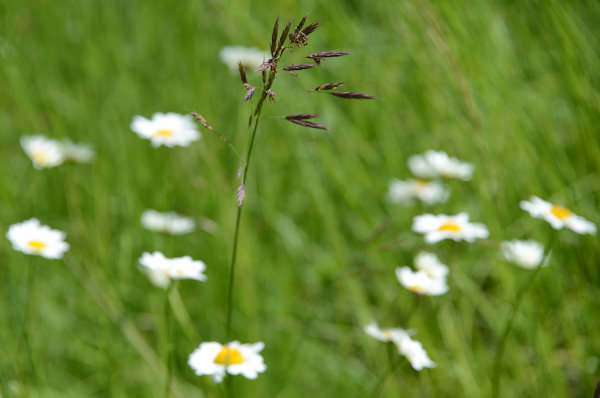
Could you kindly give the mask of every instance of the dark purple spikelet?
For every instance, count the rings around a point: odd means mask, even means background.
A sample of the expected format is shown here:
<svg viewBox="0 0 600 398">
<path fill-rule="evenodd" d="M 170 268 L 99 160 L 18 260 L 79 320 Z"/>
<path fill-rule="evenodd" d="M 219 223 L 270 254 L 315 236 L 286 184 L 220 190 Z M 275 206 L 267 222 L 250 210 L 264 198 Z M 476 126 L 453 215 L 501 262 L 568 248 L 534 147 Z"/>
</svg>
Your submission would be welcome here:
<svg viewBox="0 0 600 398">
<path fill-rule="evenodd" d="M 307 120 L 295 119 L 288 119 L 290 122 L 306 127 L 318 129 L 328 130 L 328 127 L 324 125 L 312 122 Z"/>
<path fill-rule="evenodd" d="M 336 89 L 336 88 L 341 86 L 345 83 L 343 82 L 338 82 L 336 83 L 329 83 L 319 86 L 315 88 L 315 91 L 320 91 Z"/>
<path fill-rule="evenodd" d="M 294 115 L 289 115 L 285 116 L 286 119 L 291 120 L 304 120 L 314 118 L 320 116 L 317 114 L 296 114 Z"/>
<path fill-rule="evenodd" d="M 246 94 L 243 99 L 244 103 L 245 102 L 251 99 L 253 96 L 255 92 L 255 87 L 251 85 L 248 83 L 244 83 L 243 85 L 247 90 Z"/>
<path fill-rule="evenodd" d="M 337 92 L 333 91 L 329 93 L 331 94 L 338 97 L 350 99 L 376 99 L 376 97 L 365 93 L 351 92 Z"/>
<path fill-rule="evenodd" d="M 319 64 L 323 58 L 324 58 L 338 57 L 353 54 L 350 52 L 343 51 L 339 51 L 335 50 L 337 51 L 332 51 L 320 52 L 308 55 L 306 58 L 313 59 L 315 63 Z"/>
<path fill-rule="evenodd" d="M 315 68 L 313 67 L 317 67 L 320 65 L 312 64 L 293 64 L 283 68 L 283 70 L 290 71 L 301 70 Z"/>
<path fill-rule="evenodd" d="M 284 45 L 289 33 L 291 27 L 292 21 L 290 20 L 282 32 L 277 47 L 275 56 L 277 57 L 281 56 L 281 55 L 285 49 Z"/>
<path fill-rule="evenodd" d="M 268 90 L 267 88 L 266 93 L 269 97 L 269 99 L 271 102 L 276 103 L 275 97 L 276 93 L 269 89 Z"/>
<path fill-rule="evenodd" d="M 257 71 L 264 72 L 268 69 L 274 64 L 274 60 L 273 59 L 269 59 L 261 64 L 257 69 Z"/>
<path fill-rule="evenodd" d="M 307 36 L 312 33 L 320 26 L 321 22 L 322 21 L 317 21 L 312 23 L 302 30 L 302 33 L 306 36 Z"/>
<path fill-rule="evenodd" d="M 246 73 L 245 68 L 241 61 L 239 61 L 238 64 L 239 71 L 240 77 L 243 83 L 247 84 L 248 82 Z"/>
<path fill-rule="evenodd" d="M 272 38 L 270 46 L 270 49 L 272 57 L 274 58 L 276 57 L 278 33 L 279 25 L 279 17 L 277 17 L 273 27 Z"/>
</svg>

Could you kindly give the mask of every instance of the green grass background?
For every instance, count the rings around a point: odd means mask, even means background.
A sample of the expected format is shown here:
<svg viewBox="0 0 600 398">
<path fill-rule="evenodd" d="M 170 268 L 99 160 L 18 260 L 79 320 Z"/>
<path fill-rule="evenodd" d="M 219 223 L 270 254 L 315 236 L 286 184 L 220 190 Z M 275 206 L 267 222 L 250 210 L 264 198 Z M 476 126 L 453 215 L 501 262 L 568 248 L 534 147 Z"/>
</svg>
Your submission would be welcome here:
<svg viewBox="0 0 600 398">
<path fill-rule="evenodd" d="M 306 47 L 295 51 L 289 62 L 298 62 L 309 52 L 340 49 L 354 52 L 352 56 L 329 60 L 318 70 L 300 71 L 297 79 L 282 71 L 273 88 L 279 102 L 265 105 L 250 169 L 235 286 L 234 337 L 244 342 L 264 341 L 267 372 L 254 381 L 234 378 L 237 397 L 368 397 L 390 366 L 391 348 L 367 336 L 361 328 L 372 319 L 384 326 L 412 327 L 438 368 L 415 372 L 405 360 L 386 378 L 381 397 L 485 397 L 490 395 L 494 353 L 517 293 L 530 273 L 503 261 L 494 247 L 445 241 L 428 248 L 410 229 L 412 217 L 425 212 L 453 214 L 464 211 L 489 227 L 492 239 L 534 238 L 546 243 L 557 237 L 551 262 L 538 276 L 517 317 L 503 361 L 501 383 L 503 397 L 591 397 L 600 369 L 600 275 L 598 238 L 554 229 L 519 209 L 519 201 L 533 195 L 556 201 L 598 224 L 600 192 L 600 3 L 592 1 L 346 1 L 234 1 L 4 0 L 0 5 L 0 225 L 3 234 L 11 224 L 33 217 L 67 233 L 71 249 L 61 262 L 16 253 L 6 239 L 0 239 L 0 379 L 3 397 L 164 397 L 161 369 L 164 292 L 150 285 L 135 264 L 143 251 L 161 250 L 169 257 L 190 255 L 207 263 L 207 283 L 184 281 L 176 286 L 190 316 L 193 331 L 172 320 L 174 397 L 213 397 L 222 393 L 209 377 L 196 377 L 186 359 L 201 341 L 224 341 L 228 268 L 234 224 L 237 159 L 215 136 L 203 129 L 203 139 L 188 148 L 153 148 L 128 128 L 134 115 L 197 110 L 243 152 L 247 138 L 247 118 L 252 106 L 241 102 L 245 90 L 217 57 L 224 45 L 247 45 L 267 49 L 274 17 L 298 19 L 306 12 L 323 22 Z M 429 208 L 395 206 L 384 201 L 389 178 L 408 178 L 407 157 L 431 149 L 443 150 L 477 166 L 472 182 L 452 182 L 450 202 Z M 34 133 L 92 143 L 98 153 L 94 163 L 35 170 L 19 146 L 19 137 Z M 433 251 L 451 268 L 449 294 L 416 300 L 395 280 L 394 267 L 412 264 L 412 257 L 423 247 Z M 139 217 L 147 207 L 192 215 L 209 227 L 181 237 L 162 237 L 141 228 Z M 346 89 L 376 94 L 377 101 L 350 101 L 305 91 L 331 81 L 346 81 Z M 275 118 L 287 114 L 316 112 L 331 131 L 312 131 Z M 23 332 L 26 297 L 30 297 L 31 353 L 24 349 Z M 383 224 L 382 232 L 368 239 Z"/>
</svg>

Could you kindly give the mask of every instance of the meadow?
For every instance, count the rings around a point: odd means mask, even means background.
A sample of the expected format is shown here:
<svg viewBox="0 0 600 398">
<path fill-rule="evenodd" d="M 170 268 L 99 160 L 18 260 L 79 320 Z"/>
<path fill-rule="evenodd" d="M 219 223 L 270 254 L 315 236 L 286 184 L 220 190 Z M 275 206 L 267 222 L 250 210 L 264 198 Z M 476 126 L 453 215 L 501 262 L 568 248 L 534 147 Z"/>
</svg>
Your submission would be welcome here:
<svg viewBox="0 0 600 398">
<path fill-rule="evenodd" d="M 592 1 L 360 1 L 283 0 L 277 4 L 255 1 L 3 0 L 0 11 L 0 232 L 31 217 L 66 234 L 69 250 L 58 260 L 15 251 L 8 239 L 0 238 L 0 394 L 4 397 L 458 397 L 492 397 L 496 379 L 502 397 L 593 397 L 600 372 L 600 244 L 596 235 L 555 228 L 520 208 L 519 202 L 536 196 L 564 206 L 597 225 L 600 221 L 600 3 Z M 263 342 L 266 371 L 253 380 L 231 375 L 220 385 L 208 376 L 197 376 L 187 362 L 190 354 L 204 341 L 226 343 L 227 301 L 241 162 L 221 138 L 196 123 L 203 137 L 187 147 L 154 147 L 129 128 L 136 114 L 149 118 L 156 112 L 199 113 L 243 155 L 249 142 L 248 117 L 260 95 L 260 73 L 248 70 L 248 79 L 258 87 L 256 97 L 245 103 L 239 75 L 223 65 L 218 53 L 224 46 L 243 45 L 268 51 L 274 19 L 297 21 L 308 11 L 308 22 L 322 20 L 306 47 L 295 48 L 283 64 L 308 62 L 302 56 L 319 51 L 345 50 L 353 54 L 324 61 L 323 66 L 291 74 L 281 69 L 273 86 L 277 102 L 264 104 L 249 168 L 238 241 L 230 337 L 243 343 Z M 445 203 L 404 205 L 388 201 L 389 180 L 412 178 L 407 160 L 434 148 L 475 166 L 471 180 L 444 179 L 451 195 Z M 36 134 L 90 144 L 97 154 L 91 163 L 36 169 L 21 147 L 21 137 Z M 431 245 L 411 229 L 414 217 L 427 213 L 452 215 L 462 212 L 489 228 L 489 238 L 471 242 L 445 240 Z M 449 269 L 447 294 L 422 297 L 402 287 L 395 276 L 395 267 L 410 266 L 419 251 L 434 252 Z M 171 257 L 189 256 L 206 264 L 207 281 L 181 280 L 164 289 L 152 285 L 137 263 L 143 253 L 156 251 Z M 382 326 L 412 329 L 436 367 L 416 371 L 391 345 L 372 338 L 363 329 L 373 320 Z M 512 239 L 535 239 L 545 246 L 547 267 L 522 269 L 503 258 L 498 244 Z M 143 229 L 139 218 L 147 208 L 193 216 L 195 232 L 174 236 Z M 352 100 L 310 90 L 328 82 L 346 82 L 340 89 L 375 94 L 375 100 Z M 284 115 L 315 113 L 328 130 L 310 129 L 286 121 Z M 502 338 L 514 313 L 510 334 Z"/>
</svg>

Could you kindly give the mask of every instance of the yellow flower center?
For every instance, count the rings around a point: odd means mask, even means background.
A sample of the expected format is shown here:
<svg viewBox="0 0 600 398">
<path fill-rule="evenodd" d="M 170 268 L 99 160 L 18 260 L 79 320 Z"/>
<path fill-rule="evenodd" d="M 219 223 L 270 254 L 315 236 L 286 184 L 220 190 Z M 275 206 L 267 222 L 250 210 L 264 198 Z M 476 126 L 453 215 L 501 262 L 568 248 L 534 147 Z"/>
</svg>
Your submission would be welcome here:
<svg viewBox="0 0 600 398">
<path fill-rule="evenodd" d="M 32 240 L 28 242 L 28 245 L 33 251 L 38 252 L 42 251 L 46 246 L 47 245 L 43 242 L 36 240 Z"/>
<path fill-rule="evenodd" d="M 31 154 L 31 156 L 35 162 L 41 165 L 46 165 L 48 162 L 48 158 L 45 152 L 35 152 Z"/>
<path fill-rule="evenodd" d="M 441 225 L 438 229 L 440 231 L 445 231 L 460 232 L 461 230 L 460 226 L 454 223 L 449 222 Z"/>
<path fill-rule="evenodd" d="M 419 292 L 423 290 L 424 290 L 423 286 L 417 285 L 412 285 L 407 288 L 412 291 Z"/>
<path fill-rule="evenodd" d="M 572 216 L 573 213 L 571 211 L 564 207 L 556 205 L 553 205 L 550 211 L 551 213 L 559 219 L 562 220 Z"/>
<path fill-rule="evenodd" d="M 391 332 L 388 330 L 382 330 L 382 333 L 383 337 L 387 339 L 391 339 Z"/>
<path fill-rule="evenodd" d="M 172 134 L 174 133 L 170 130 L 163 129 L 159 130 L 155 133 L 155 136 L 161 136 L 166 137 L 174 135 Z"/>
<path fill-rule="evenodd" d="M 421 192 L 427 187 L 428 183 L 429 182 L 420 179 L 416 179 L 415 182 L 415 189 L 417 192 Z"/>
<path fill-rule="evenodd" d="M 244 358 L 238 350 L 224 346 L 223 346 L 222 350 L 218 353 L 214 360 L 214 363 L 227 366 L 232 365 L 240 364 L 244 362 Z"/>
</svg>

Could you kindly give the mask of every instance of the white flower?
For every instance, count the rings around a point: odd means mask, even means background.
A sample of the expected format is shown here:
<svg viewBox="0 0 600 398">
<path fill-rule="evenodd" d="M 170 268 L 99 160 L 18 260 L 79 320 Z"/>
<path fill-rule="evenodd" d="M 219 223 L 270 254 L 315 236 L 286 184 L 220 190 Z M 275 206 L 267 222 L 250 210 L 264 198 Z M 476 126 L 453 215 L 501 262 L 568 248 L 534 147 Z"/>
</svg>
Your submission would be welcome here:
<svg viewBox="0 0 600 398">
<path fill-rule="evenodd" d="M 194 260 L 189 256 L 169 259 L 165 257 L 162 253 L 156 251 L 152 254 L 144 252 L 139 260 L 139 263 L 147 274 L 153 284 L 158 287 L 167 287 L 172 279 L 193 279 L 201 281 L 205 281 L 206 277 L 203 273 L 207 266 L 202 261 Z"/>
<path fill-rule="evenodd" d="M 35 168 L 37 169 L 54 167 L 64 163 L 64 155 L 58 142 L 50 139 L 42 135 L 34 135 L 32 136 L 23 136 L 20 141 L 21 145 L 25 152 L 32 161 Z"/>
<path fill-rule="evenodd" d="M 75 143 L 67 139 L 60 142 L 60 148 L 66 161 L 67 160 L 77 163 L 90 163 L 95 156 L 95 152 L 90 145 L 82 143 Z"/>
<path fill-rule="evenodd" d="M 414 262 L 415 267 L 419 270 L 425 272 L 432 278 L 437 279 L 441 279 L 446 278 L 449 272 L 449 268 L 439 260 L 435 254 L 427 252 L 421 252 L 415 257 Z"/>
<path fill-rule="evenodd" d="M 416 175 L 422 178 L 436 178 L 440 177 L 455 178 L 463 180 L 470 180 L 474 169 L 473 165 L 448 156 L 448 154 L 442 151 L 427 150 L 423 155 L 414 155 L 409 158 L 408 163 L 409 169 Z"/>
<path fill-rule="evenodd" d="M 428 295 L 441 295 L 447 292 L 449 289 L 445 278 L 432 278 L 429 274 L 424 271 L 413 272 L 410 268 L 405 266 L 405 267 L 396 267 L 396 275 L 399 282 L 407 289 L 419 294 Z"/>
<path fill-rule="evenodd" d="M 382 329 L 374 322 L 370 322 L 364 329 L 365 333 L 374 338 L 381 341 L 388 342 L 393 342 L 397 344 L 400 341 L 404 338 L 409 336 L 413 334 L 413 331 L 409 331 L 399 328 L 388 328 Z"/>
<path fill-rule="evenodd" d="M 409 361 L 414 369 L 420 371 L 425 367 L 432 368 L 437 365 L 430 359 L 420 343 L 414 340 L 409 337 L 415 332 L 411 330 L 407 331 L 399 328 L 385 329 L 380 329 L 374 321 L 368 325 L 364 329 L 367 334 L 381 341 L 387 342 L 391 341 L 396 347 L 400 355 L 405 356 Z"/>
<path fill-rule="evenodd" d="M 407 358 L 415 370 L 419 371 L 426 367 L 429 368 L 434 368 L 436 365 L 428 356 L 421 343 L 412 339 L 408 336 L 401 340 L 397 346 L 399 353 Z"/>
<path fill-rule="evenodd" d="M 15 250 L 28 254 L 39 255 L 46 258 L 57 259 L 62 258 L 64 253 L 69 249 L 69 244 L 64 241 L 66 236 L 64 232 L 52 229 L 47 226 L 41 225 L 37 219 L 33 218 L 26 221 L 16 224 L 11 225 L 6 235 Z"/>
<path fill-rule="evenodd" d="M 195 225 L 193 218 L 180 215 L 174 212 L 163 213 L 150 209 L 144 211 L 141 218 L 141 223 L 143 227 L 152 231 L 167 233 L 175 235 L 188 233 L 194 231 Z"/>
<path fill-rule="evenodd" d="M 543 259 L 544 253 L 544 247 L 539 243 L 533 240 L 526 241 L 518 240 L 514 240 L 501 243 L 501 250 L 506 260 L 524 268 L 529 269 L 537 267 Z"/>
<path fill-rule="evenodd" d="M 415 179 L 411 179 L 404 181 L 396 179 L 392 179 L 389 184 L 388 200 L 395 203 L 411 204 L 416 198 L 427 204 L 433 204 L 445 202 L 449 198 L 449 193 L 443 184 L 435 181 L 428 182 L 423 180 Z"/>
<path fill-rule="evenodd" d="M 239 46 L 226 46 L 221 49 L 219 53 L 220 58 L 232 72 L 238 71 L 238 63 L 241 62 L 247 70 L 255 70 L 265 61 L 271 58 L 270 53 L 254 48 Z"/>
<path fill-rule="evenodd" d="M 224 379 L 226 372 L 232 375 L 236 375 L 241 374 L 247 378 L 252 379 L 256 379 L 259 373 L 266 372 L 266 366 L 263 361 L 262 357 L 259 353 L 264 347 L 264 343 L 260 342 L 252 344 L 241 344 L 236 340 L 225 345 L 215 342 L 204 342 L 189 356 L 188 363 L 197 375 L 212 375 L 215 381 L 219 383 Z"/>
<path fill-rule="evenodd" d="M 596 225 L 582 217 L 576 215 L 567 208 L 545 201 L 536 196 L 532 196 L 529 201 L 521 201 L 520 206 L 522 209 L 528 211 L 532 217 L 538 218 L 542 218 L 548 222 L 555 229 L 560 229 L 566 227 L 580 234 L 596 234 Z"/>
<path fill-rule="evenodd" d="M 191 142 L 199 139 L 200 135 L 190 115 L 182 115 L 170 112 L 171 113 L 155 113 L 151 120 L 141 116 L 135 116 L 131 124 L 131 129 L 142 138 L 150 139 L 154 148 L 163 145 L 168 147 L 179 146 L 189 146 Z"/>
<path fill-rule="evenodd" d="M 418 233 L 425 234 L 425 239 L 427 243 L 435 243 L 445 239 L 452 239 L 456 241 L 464 240 L 472 243 L 476 238 L 486 238 L 490 235 L 485 225 L 477 223 L 469 223 L 469 216 L 465 213 L 460 213 L 454 216 L 425 214 L 420 216 L 416 216 L 413 220 L 413 230 Z"/>
</svg>

